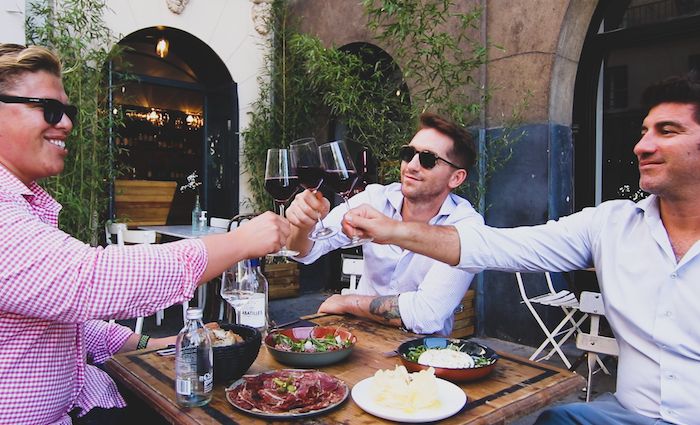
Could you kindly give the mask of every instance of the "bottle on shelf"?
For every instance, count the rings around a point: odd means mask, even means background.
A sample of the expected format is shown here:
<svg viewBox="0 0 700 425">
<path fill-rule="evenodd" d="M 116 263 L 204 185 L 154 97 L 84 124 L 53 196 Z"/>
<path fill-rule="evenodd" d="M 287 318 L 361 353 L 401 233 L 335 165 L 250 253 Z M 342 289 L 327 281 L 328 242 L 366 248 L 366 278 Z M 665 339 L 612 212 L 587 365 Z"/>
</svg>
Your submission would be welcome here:
<svg viewBox="0 0 700 425">
<path fill-rule="evenodd" d="M 213 356 L 210 332 L 204 325 L 202 321 L 202 308 L 188 308 L 186 315 L 187 322 L 178 335 L 176 341 L 176 356 L 175 360 L 176 374 L 175 386 L 177 403 L 183 407 L 194 407 L 206 405 L 212 399 L 213 381 Z"/>
<path fill-rule="evenodd" d="M 264 337 L 267 330 L 268 324 L 268 282 L 266 278 L 262 273 L 260 269 L 260 258 L 254 258 L 252 259 L 243 261 L 242 279 L 249 279 L 254 282 L 252 286 L 254 293 L 248 302 L 241 309 L 241 323 L 258 329 Z"/>
<path fill-rule="evenodd" d="M 195 204 L 191 214 L 191 218 L 192 230 L 195 232 L 200 230 L 200 219 L 202 211 L 200 204 L 200 199 L 197 193 L 195 200 Z"/>
</svg>

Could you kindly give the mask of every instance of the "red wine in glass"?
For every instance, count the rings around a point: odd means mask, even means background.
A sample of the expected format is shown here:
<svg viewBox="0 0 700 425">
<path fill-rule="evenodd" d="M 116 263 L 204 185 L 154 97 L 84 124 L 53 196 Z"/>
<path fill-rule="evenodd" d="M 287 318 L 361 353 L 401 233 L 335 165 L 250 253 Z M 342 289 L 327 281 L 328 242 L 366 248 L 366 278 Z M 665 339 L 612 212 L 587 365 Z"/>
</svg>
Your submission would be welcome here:
<svg viewBox="0 0 700 425">
<path fill-rule="evenodd" d="M 265 178 L 265 189 L 277 202 L 281 202 L 283 203 L 289 200 L 299 187 L 299 179 L 295 176 L 292 176 L 284 178 Z"/>
<path fill-rule="evenodd" d="M 357 182 L 358 176 L 357 172 L 348 170 L 325 170 L 324 172 L 326 185 L 327 185 L 337 193 L 342 195 L 350 193 Z"/>
<path fill-rule="evenodd" d="M 267 154 L 265 176 L 265 189 L 275 200 L 279 207 L 281 216 L 284 217 L 285 202 L 289 200 L 294 194 L 298 187 L 298 178 L 294 173 L 291 167 L 288 149 L 268 149 Z M 284 245 L 278 252 L 270 255 L 279 256 L 296 256 L 300 252 L 291 250 Z"/>
<path fill-rule="evenodd" d="M 349 212 L 350 208 L 348 199 L 359 177 L 351 156 L 345 143 L 341 140 L 330 142 L 319 147 L 319 152 L 322 164 L 324 168 L 324 182 L 336 192 L 343 197 L 346 207 Z M 361 238 L 356 235 L 352 235 L 349 245 L 348 243 L 341 248 L 349 248 L 358 246 L 371 241 L 371 238 Z"/>
<path fill-rule="evenodd" d="M 323 169 L 319 166 L 301 166 L 297 165 L 296 169 L 299 180 L 300 185 L 306 189 L 315 190 L 320 186 L 322 182 L 324 177 L 324 173 Z"/>
<path fill-rule="evenodd" d="M 289 149 L 292 162 L 301 185 L 306 189 L 316 192 L 322 183 L 324 178 L 323 168 L 321 166 L 318 146 L 314 138 L 303 138 L 292 142 Z M 318 212 L 317 217 L 318 224 L 309 234 L 309 239 L 314 241 L 326 239 L 331 237 L 338 233 L 338 229 L 334 227 L 325 227 Z"/>
</svg>

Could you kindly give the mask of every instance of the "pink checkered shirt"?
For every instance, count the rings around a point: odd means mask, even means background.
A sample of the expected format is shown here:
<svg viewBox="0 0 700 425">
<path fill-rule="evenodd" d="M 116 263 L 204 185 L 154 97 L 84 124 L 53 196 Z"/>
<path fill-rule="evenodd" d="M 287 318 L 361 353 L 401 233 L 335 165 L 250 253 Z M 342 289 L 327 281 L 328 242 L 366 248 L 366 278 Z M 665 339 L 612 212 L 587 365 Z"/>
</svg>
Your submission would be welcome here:
<svg viewBox="0 0 700 425">
<path fill-rule="evenodd" d="M 68 412 L 76 408 L 85 413 L 94 407 L 123 407 L 125 403 L 108 375 L 96 367 L 86 364 L 87 359 L 102 362 L 119 349 L 131 332 L 127 328 L 90 319 L 126 318 L 149 315 L 158 310 L 191 298 L 207 263 L 206 250 L 201 240 L 190 240 L 160 245 L 144 245 L 122 248 L 113 245 L 106 248 L 89 246 L 56 228 L 61 206 L 34 182 L 28 188 L 0 164 L 0 424 L 71 424 Z"/>
</svg>

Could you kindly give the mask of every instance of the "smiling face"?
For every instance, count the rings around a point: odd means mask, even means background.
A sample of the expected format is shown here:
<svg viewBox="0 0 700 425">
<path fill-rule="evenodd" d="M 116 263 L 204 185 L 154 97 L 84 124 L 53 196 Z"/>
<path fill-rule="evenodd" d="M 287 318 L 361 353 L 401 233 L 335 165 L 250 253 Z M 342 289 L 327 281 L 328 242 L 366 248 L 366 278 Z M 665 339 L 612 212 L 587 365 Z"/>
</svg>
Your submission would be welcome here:
<svg viewBox="0 0 700 425">
<path fill-rule="evenodd" d="M 642 137 L 635 147 L 634 152 L 638 159 L 640 175 L 640 187 L 644 190 L 670 200 L 696 198 L 700 192 L 700 136 L 700 123 L 696 122 L 694 116 L 695 108 L 692 104 L 684 103 L 661 103 L 650 110 L 642 125 Z"/>
<path fill-rule="evenodd" d="M 35 104 L 12 104 L 0 102 L 0 162 L 26 185 L 35 180 L 59 174 L 64 169 L 64 159 L 68 152 L 65 147 L 65 140 L 73 128 L 73 124 L 65 113 L 57 124 L 52 125 L 45 121 L 43 107 Z M 3 94 L 8 95 L 39 98 L 55 99 L 65 104 L 68 100 L 60 78 L 44 71 L 26 73 L 17 77 L 10 86 L 4 90 Z"/>
<path fill-rule="evenodd" d="M 442 202 L 449 192 L 460 185 L 466 177 L 466 171 L 462 169 L 457 169 L 439 159 L 432 169 L 422 168 L 417 154 L 409 162 L 402 161 L 400 170 L 403 196 L 409 200 L 419 202 L 433 202 L 437 199 Z M 428 150 L 452 162 L 457 161 L 447 154 L 452 150 L 453 143 L 452 139 L 432 128 L 424 128 L 416 133 L 409 145 L 420 151 Z"/>
</svg>

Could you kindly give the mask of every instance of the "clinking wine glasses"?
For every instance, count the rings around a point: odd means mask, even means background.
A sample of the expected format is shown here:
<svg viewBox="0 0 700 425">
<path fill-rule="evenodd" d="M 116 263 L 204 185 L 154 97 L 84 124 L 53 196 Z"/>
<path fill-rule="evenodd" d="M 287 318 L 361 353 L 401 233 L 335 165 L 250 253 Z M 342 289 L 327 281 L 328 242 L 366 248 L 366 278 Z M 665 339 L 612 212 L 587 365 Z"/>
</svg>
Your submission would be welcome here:
<svg viewBox="0 0 700 425">
<path fill-rule="evenodd" d="M 265 189 L 273 198 L 279 206 L 280 214 L 284 218 L 285 204 L 294 194 L 297 190 L 299 185 L 298 176 L 293 172 L 290 161 L 289 150 L 285 149 L 268 149 L 267 154 L 265 177 Z M 284 246 L 276 253 L 269 254 L 275 256 L 284 256 L 286 257 L 299 255 L 298 251 L 291 250 Z"/>
<path fill-rule="evenodd" d="M 319 149 L 314 138 L 303 138 L 292 142 L 289 149 L 292 163 L 298 177 L 300 185 L 315 192 L 318 190 L 324 179 L 324 172 L 320 162 Z M 329 238 L 338 233 L 338 229 L 334 227 L 325 227 L 319 215 L 317 217 L 319 227 L 309 233 L 309 239 L 316 241 Z"/>
<path fill-rule="evenodd" d="M 338 140 L 324 144 L 319 147 L 319 153 L 322 165 L 324 169 L 324 182 L 343 198 L 348 211 L 351 209 L 348 201 L 350 195 L 358 181 L 359 176 L 346 144 L 342 140 Z M 361 238 L 354 234 L 349 243 L 341 248 L 352 248 L 373 240 L 370 238 Z"/>
</svg>

